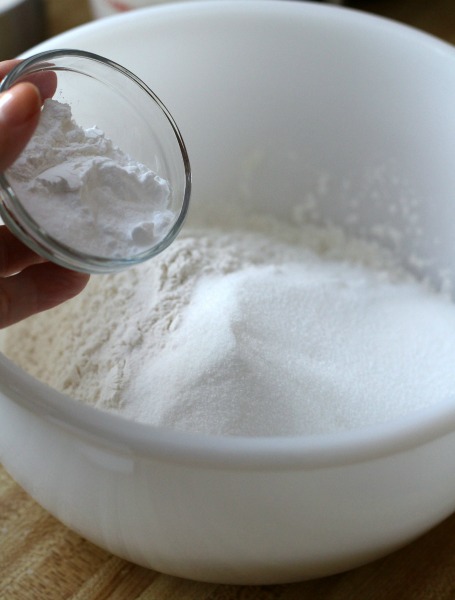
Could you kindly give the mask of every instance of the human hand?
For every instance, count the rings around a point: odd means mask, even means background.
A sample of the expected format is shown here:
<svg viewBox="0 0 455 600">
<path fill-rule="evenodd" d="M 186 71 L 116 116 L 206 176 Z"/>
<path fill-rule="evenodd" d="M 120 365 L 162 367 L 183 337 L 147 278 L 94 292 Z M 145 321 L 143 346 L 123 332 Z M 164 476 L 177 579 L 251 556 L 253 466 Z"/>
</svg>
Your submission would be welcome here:
<svg viewBox="0 0 455 600">
<path fill-rule="evenodd" d="M 5 226 L 0 226 L 0 329 L 34 314 L 52 308 L 76 295 L 83 290 L 89 279 L 88 275 L 69 270 L 47 261 L 22 244 Z M 47 97 L 51 97 L 55 90 L 55 81 L 52 72 L 36 81 L 37 86 L 27 81 L 17 84 L 7 91 L 0 94 L 0 173 L 10 167 L 25 147 L 37 126 L 42 102 Z M 0 81 L 13 67 L 17 61 L 0 62 Z"/>
</svg>

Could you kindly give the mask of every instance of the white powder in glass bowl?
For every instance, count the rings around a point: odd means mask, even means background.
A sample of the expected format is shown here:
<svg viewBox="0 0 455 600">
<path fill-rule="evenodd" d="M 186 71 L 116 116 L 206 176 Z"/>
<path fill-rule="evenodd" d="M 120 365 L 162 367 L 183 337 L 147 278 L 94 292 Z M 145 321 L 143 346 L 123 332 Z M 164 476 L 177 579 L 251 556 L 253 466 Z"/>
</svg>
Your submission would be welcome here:
<svg viewBox="0 0 455 600">
<path fill-rule="evenodd" d="M 117 259 L 128 258 L 150 249 L 164 239 L 177 216 L 171 208 L 171 194 L 170 183 L 120 149 L 98 127 L 83 128 L 74 121 L 70 105 L 49 99 L 45 101 L 37 130 L 24 151 L 8 171 L 7 175 L 22 205 L 37 224 L 50 236 L 74 250 L 100 257 Z"/>
<path fill-rule="evenodd" d="M 118 274 L 94 277 L 82 295 L 54 310 L 31 318 L 7 330 L 5 353 L 31 374 L 77 399 L 135 420 L 181 430 L 231 435 L 287 435 L 332 432 L 383 422 L 449 397 L 455 389 L 455 306 L 447 299 L 427 289 L 395 264 L 391 256 L 374 244 L 348 238 L 336 228 L 295 227 L 264 219 L 247 229 L 218 230 L 207 227 L 186 230 L 166 251 L 147 263 Z"/>
</svg>

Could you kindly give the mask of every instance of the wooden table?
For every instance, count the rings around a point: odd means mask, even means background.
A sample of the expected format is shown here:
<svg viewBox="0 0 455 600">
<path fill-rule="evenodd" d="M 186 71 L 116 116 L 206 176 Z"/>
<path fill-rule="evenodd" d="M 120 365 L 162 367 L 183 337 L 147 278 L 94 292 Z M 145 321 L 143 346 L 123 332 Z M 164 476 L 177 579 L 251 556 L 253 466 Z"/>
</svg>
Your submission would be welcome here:
<svg viewBox="0 0 455 600">
<path fill-rule="evenodd" d="M 0 468 L 0 600 L 277 600 L 444 600 L 455 599 L 455 515 L 409 546 L 381 560 L 350 572 L 314 581 L 282 586 L 225 586 L 192 582 L 160 574 L 134 565 L 115 557 L 91 544 L 66 528 L 40 507 Z M 361 0 L 350 4 L 361 10 L 367 10 L 411 24 L 455 44 L 455 0 Z M 90 20 L 89 4 L 82 0 L 46 0 L 50 36 Z"/>
</svg>

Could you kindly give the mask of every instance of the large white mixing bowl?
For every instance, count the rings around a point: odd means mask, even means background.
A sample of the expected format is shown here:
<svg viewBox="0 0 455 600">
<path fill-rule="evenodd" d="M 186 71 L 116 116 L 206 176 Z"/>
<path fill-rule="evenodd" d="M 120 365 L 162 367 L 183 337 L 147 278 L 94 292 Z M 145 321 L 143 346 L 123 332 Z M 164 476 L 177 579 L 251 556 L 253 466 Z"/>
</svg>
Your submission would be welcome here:
<svg viewBox="0 0 455 600">
<path fill-rule="evenodd" d="M 216 216 L 216 205 L 234 198 L 286 217 L 304 200 L 314 202 L 321 216 L 343 224 L 354 205 L 358 207 L 358 220 L 348 219 L 349 228 L 370 234 L 393 221 L 401 234 L 390 239 L 405 261 L 412 254 L 428 259 L 421 268 L 436 280 L 436 266 L 455 272 L 455 52 L 450 46 L 403 26 L 346 9 L 302 2 L 270 1 L 221 1 L 162 6 L 99 21 L 46 42 L 39 49 L 74 47 L 102 54 L 126 66 L 146 81 L 173 113 L 187 144 L 194 175 L 193 205 L 203 205 Z M 455 509 L 455 399 L 386 425 L 334 435 L 299 438 L 241 439 L 201 436 L 158 430 L 101 413 L 48 389 L 0 357 L 0 456 L 6 468 L 44 507 L 83 536 L 127 559 L 178 576 L 220 582 L 251 583 L 284 582 L 328 574 L 367 562 L 405 544 L 449 515 Z"/>
</svg>

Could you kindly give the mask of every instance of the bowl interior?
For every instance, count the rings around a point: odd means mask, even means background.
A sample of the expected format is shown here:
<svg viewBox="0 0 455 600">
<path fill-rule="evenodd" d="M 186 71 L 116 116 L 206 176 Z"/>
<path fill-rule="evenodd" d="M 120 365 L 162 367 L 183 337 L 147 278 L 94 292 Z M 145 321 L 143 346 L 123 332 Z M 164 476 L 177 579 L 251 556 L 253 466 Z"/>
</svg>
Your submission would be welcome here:
<svg viewBox="0 0 455 600">
<path fill-rule="evenodd" d="M 225 204 L 236 202 L 252 210 L 267 211 L 291 218 L 297 208 L 313 219 L 336 222 L 361 235 L 380 236 L 405 260 L 437 282 L 442 271 L 454 271 L 453 239 L 455 172 L 450 166 L 455 152 L 455 74 L 453 49 L 440 41 L 392 22 L 341 8 L 289 2 L 238 2 L 235 7 L 224 2 L 172 5 L 111 20 L 109 34 L 134 30 L 139 38 L 147 36 L 147 51 L 113 45 L 101 24 L 88 33 L 86 44 L 106 48 L 144 79 L 162 97 L 181 126 L 192 164 L 194 182 L 192 214 L 202 205 L 207 217 L 222 221 Z"/>
</svg>

